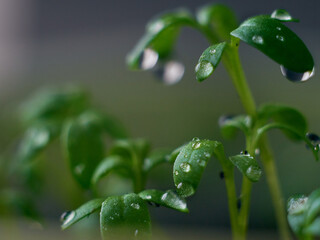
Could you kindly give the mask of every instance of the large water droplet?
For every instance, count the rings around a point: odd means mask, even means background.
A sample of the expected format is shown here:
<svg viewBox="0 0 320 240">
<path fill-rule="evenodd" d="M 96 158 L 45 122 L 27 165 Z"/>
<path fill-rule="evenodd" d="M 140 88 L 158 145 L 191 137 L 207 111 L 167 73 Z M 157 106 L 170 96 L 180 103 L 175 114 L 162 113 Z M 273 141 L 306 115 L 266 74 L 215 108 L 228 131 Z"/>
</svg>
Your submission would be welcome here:
<svg viewBox="0 0 320 240">
<path fill-rule="evenodd" d="M 262 170 L 257 166 L 251 166 L 247 169 L 246 173 L 247 177 L 252 180 L 254 181 L 258 181 L 260 179 L 262 172 Z"/>
<path fill-rule="evenodd" d="M 157 62 L 159 57 L 158 53 L 153 50 L 149 48 L 148 48 L 144 50 L 140 57 L 139 62 L 140 63 L 139 65 L 142 70 L 148 70 L 152 68 L 156 65 Z"/>
<path fill-rule="evenodd" d="M 182 78 L 184 74 L 185 68 L 183 64 L 179 62 L 175 61 L 170 61 L 166 63 L 165 63 L 163 67 L 161 67 L 155 71 L 155 73 L 166 85 L 170 85 L 178 83 Z"/>
<path fill-rule="evenodd" d="M 189 164 L 185 162 L 184 162 L 180 164 L 180 169 L 181 167 L 182 171 L 187 173 L 190 172 L 191 168 L 190 164 Z"/>
<path fill-rule="evenodd" d="M 197 137 L 195 137 L 191 140 L 194 141 L 199 141 L 201 140 Z"/>
<path fill-rule="evenodd" d="M 192 185 L 188 183 L 184 183 L 180 182 L 177 186 L 177 188 L 179 195 L 183 197 L 187 197 L 193 195 L 195 192 L 195 190 Z"/>
<path fill-rule="evenodd" d="M 215 54 L 216 53 L 216 49 L 212 49 L 208 52 L 210 52 L 210 54 Z"/>
<path fill-rule="evenodd" d="M 199 166 L 204 167 L 206 166 L 206 161 L 204 160 L 198 159 L 197 162 L 199 165 Z"/>
<path fill-rule="evenodd" d="M 72 221 L 75 216 L 75 212 L 73 211 L 68 211 L 66 212 L 65 212 L 61 215 L 60 220 L 63 224 L 63 225 L 67 225 Z"/>
<path fill-rule="evenodd" d="M 263 38 L 260 36 L 255 35 L 252 37 L 252 41 L 257 44 L 263 44 L 264 42 Z"/>
<path fill-rule="evenodd" d="M 131 203 L 130 206 L 135 209 L 138 210 L 140 209 L 140 205 L 137 203 Z"/>
<path fill-rule="evenodd" d="M 168 192 L 167 192 L 163 194 L 161 198 L 162 201 L 165 201 L 166 200 L 168 196 Z"/>
<path fill-rule="evenodd" d="M 277 19 L 283 21 L 291 21 L 296 19 L 293 19 L 291 15 L 285 10 L 283 9 L 276 9 L 276 10 L 272 12 L 271 17 L 272 18 Z"/>
<path fill-rule="evenodd" d="M 301 73 L 292 71 L 286 68 L 282 65 L 280 65 L 281 73 L 289 80 L 293 82 L 301 82 L 306 81 L 312 77 L 314 74 L 315 70 L 313 67 L 312 71 L 308 71 Z"/>
<path fill-rule="evenodd" d="M 192 145 L 193 149 L 197 149 L 201 147 L 201 143 L 199 142 L 194 142 Z"/>
<path fill-rule="evenodd" d="M 200 81 L 204 80 L 210 76 L 214 70 L 214 67 L 210 62 L 206 61 L 202 61 L 196 65 L 195 70 L 197 78 Z"/>
</svg>

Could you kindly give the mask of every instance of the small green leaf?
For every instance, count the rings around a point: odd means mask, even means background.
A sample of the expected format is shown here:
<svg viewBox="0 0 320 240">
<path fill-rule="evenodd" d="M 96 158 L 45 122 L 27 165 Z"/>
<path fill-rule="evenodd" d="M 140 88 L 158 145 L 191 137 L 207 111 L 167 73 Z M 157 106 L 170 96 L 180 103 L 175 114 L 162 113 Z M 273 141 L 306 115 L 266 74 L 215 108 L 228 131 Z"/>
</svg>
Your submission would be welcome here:
<svg viewBox="0 0 320 240">
<path fill-rule="evenodd" d="M 153 190 L 146 190 L 139 193 L 139 196 L 143 199 L 149 202 L 152 202 L 159 205 L 174 209 L 183 212 L 189 212 L 185 199 L 176 194 L 173 190 L 169 190 L 165 192 L 157 190 L 151 189 Z"/>
<path fill-rule="evenodd" d="M 148 157 L 144 159 L 143 168 L 144 172 L 148 172 L 150 171 L 157 166 L 163 163 L 167 163 L 168 161 L 168 157 L 169 151 L 167 150 L 156 150 L 152 152 L 151 152 L 149 156 Z"/>
<path fill-rule="evenodd" d="M 304 234 L 313 235 L 311 236 L 316 236 L 320 237 L 320 217 L 317 218 L 308 226 L 304 229 Z"/>
<path fill-rule="evenodd" d="M 305 195 L 299 194 L 297 194 L 289 199 L 288 202 L 287 206 L 288 214 L 288 220 L 289 224 L 292 229 L 297 235 L 301 235 L 303 231 L 303 229 L 305 222 L 305 212 L 307 208 L 306 202 L 307 204 L 308 199 Z"/>
<path fill-rule="evenodd" d="M 290 131 L 284 130 L 284 132 L 290 139 L 297 140 L 304 140 L 305 136 L 307 132 L 307 123 L 303 115 L 297 110 L 291 107 L 283 105 L 269 104 L 265 104 L 258 109 L 258 116 L 259 120 L 263 121 L 272 120 L 274 123 L 285 126 L 289 129 L 293 129 Z"/>
<path fill-rule="evenodd" d="M 203 7 L 198 10 L 196 14 L 198 22 L 203 26 L 208 28 L 213 32 L 215 36 L 221 40 L 225 41 L 230 39 L 230 32 L 239 26 L 235 15 L 233 11 L 228 7 L 222 4 L 211 4 L 213 5 L 208 5 Z"/>
<path fill-rule="evenodd" d="M 120 239 L 147 239 L 150 235 L 151 229 L 150 222 L 150 218 L 147 206 L 144 200 L 140 198 L 137 194 L 132 193 L 122 196 L 113 196 L 108 198 L 103 202 L 100 214 L 100 227 L 103 240 Z"/>
<path fill-rule="evenodd" d="M 64 120 L 68 117 L 77 115 L 78 114 L 85 109 L 88 103 L 87 94 L 81 89 L 77 87 L 66 87 L 62 88 L 49 88 L 39 92 L 22 106 L 22 117 L 26 122 L 44 120 L 53 120 L 60 121 Z"/>
<path fill-rule="evenodd" d="M 261 15 L 249 19 L 243 22 L 238 28 L 231 32 L 231 35 L 240 39 L 250 45 L 256 48 L 278 63 L 290 72 L 301 73 L 302 78 L 308 77 L 302 75 L 306 74 L 309 78 L 312 75 L 314 64 L 313 58 L 309 51 L 301 39 L 293 32 L 278 20 L 265 15 Z M 286 77 L 294 81 L 293 76 L 288 76 Z"/>
<path fill-rule="evenodd" d="M 92 184 L 95 185 L 97 184 L 99 180 L 107 175 L 112 171 L 125 170 L 123 171 L 129 172 L 125 175 L 130 175 L 131 169 L 131 162 L 119 156 L 109 156 L 106 158 L 99 164 L 94 172 L 92 179 Z"/>
<path fill-rule="evenodd" d="M 180 152 L 187 144 L 185 144 L 181 146 L 172 151 L 172 153 L 168 154 L 167 157 L 169 163 L 174 163 L 176 159 Z"/>
<path fill-rule="evenodd" d="M 262 174 L 262 170 L 261 169 L 254 158 L 248 154 L 244 154 L 242 155 L 238 155 L 230 157 L 230 161 L 236 166 L 243 175 L 247 177 L 250 181 L 255 182 L 259 181 L 260 178 Z"/>
<path fill-rule="evenodd" d="M 20 144 L 17 155 L 18 161 L 25 163 L 29 163 L 33 160 L 48 146 L 51 141 L 57 137 L 60 132 L 60 125 L 55 122 L 43 121 L 34 124 L 28 128 Z"/>
<path fill-rule="evenodd" d="M 101 206 L 104 201 L 104 199 L 94 199 L 84 204 L 75 210 L 74 211 L 70 211 L 63 213 L 61 217 L 62 223 L 61 227 L 63 230 L 68 228 L 75 223 L 88 216 L 97 211 L 101 208 Z"/>
<path fill-rule="evenodd" d="M 178 35 L 179 31 L 182 26 L 196 26 L 196 22 L 188 11 L 184 10 L 179 10 L 163 14 L 150 21 L 150 22 L 147 26 L 146 33 L 132 51 L 127 57 L 127 63 L 131 69 L 141 69 L 146 70 L 152 68 L 156 63 L 158 59 L 164 58 L 168 57 L 171 53 L 174 44 Z"/>
<path fill-rule="evenodd" d="M 289 13 L 289 12 L 283 9 L 277 9 L 273 11 L 271 15 L 271 18 L 276 19 L 283 22 L 299 22 L 299 20 L 292 17 Z"/>
<path fill-rule="evenodd" d="M 309 195 L 308 200 L 306 204 L 308 209 L 306 219 L 307 224 L 308 224 L 314 220 L 317 216 L 320 216 L 320 189 L 318 189 L 314 191 Z"/>
<path fill-rule="evenodd" d="M 198 63 L 195 68 L 196 75 L 197 81 L 201 82 L 208 78 L 214 71 L 218 65 L 221 59 L 224 50 L 226 46 L 226 42 L 221 42 L 223 43 L 216 44 L 211 46 L 204 51 L 200 57 Z"/>
<path fill-rule="evenodd" d="M 148 154 L 150 149 L 150 145 L 149 142 L 143 139 L 127 139 L 125 140 L 120 140 L 116 141 L 110 149 L 109 154 L 110 155 L 119 155 L 126 159 L 130 159 L 135 158 L 144 159 L 146 158 Z"/>
<path fill-rule="evenodd" d="M 221 129 L 222 136 L 228 139 L 233 138 L 236 134 L 237 130 L 243 131 L 242 132 L 247 136 L 249 135 L 252 127 L 252 120 L 250 116 L 244 115 L 233 116 L 235 117 L 226 116 L 222 116 L 219 120 L 219 125 Z"/>
<path fill-rule="evenodd" d="M 173 170 L 174 182 L 177 189 L 178 194 L 184 197 L 190 196 L 194 194 L 197 188 L 202 176 L 202 174 L 206 166 L 208 161 L 213 154 L 215 146 L 215 142 L 208 140 L 201 140 L 194 138 L 191 142 L 186 145 L 180 152 L 175 161 Z"/>
<path fill-rule="evenodd" d="M 82 113 L 85 119 L 86 118 L 90 118 L 95 119 L 96 122 L 100 124 L 102 129 L 113 138 L 118 139 L 127 138 L 127 134 L 125 129 L 123 125 L 120 122 L 120 121 L 113 117 L 99 111 L 93 110 L 89 110 Z"/>
<path fill-rule="evenodd" d="M 97 119 L 92 118 L 85 114 L 78 117 L 78 118 L 71 121 L 67 125 L 64 130 L 63 137 L 64 148 L 65 148 L 71 171 L 74 177 L 83 188 L 89 188 L 91 184 L 91 179 L 94 172 L 97 166 L 104 157 L 104 144 L 102 140 L 102 130 L 100 124 L 95 121 Z"/>
</svg>

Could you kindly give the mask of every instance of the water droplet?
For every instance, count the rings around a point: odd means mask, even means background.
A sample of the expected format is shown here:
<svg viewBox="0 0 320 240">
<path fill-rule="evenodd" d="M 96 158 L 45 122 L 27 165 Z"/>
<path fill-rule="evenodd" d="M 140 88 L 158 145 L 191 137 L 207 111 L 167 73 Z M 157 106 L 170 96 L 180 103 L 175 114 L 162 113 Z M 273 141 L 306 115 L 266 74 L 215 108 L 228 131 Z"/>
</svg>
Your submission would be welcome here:
<svg viewBox="0 0 320 240">
<path fill-rule="evenodd" d="M 162 201 L 165 201 L 166 200 L 168 196 L 168 192 L 167 192 L 163 194 L 161 198 Z"/>
<path fill-rule="evenodd" d="M 306 136 L 311 142 L 316 142 L 320 141 L 320 137 L 317 135 L 313 133 L 307 133 Z"/>
<path fill-rule="evenodd" d="M 81 175 L 83 172 L 85 168 L 85 165 L 84 164 L 80 164 L 76 166 L 74 171 L 76 171 L 74 172 L 78 175 Z"/>
<path fill-rule="evenodd" d="M 211 75 L 214 70 L 214 66 L 209 62 L 204 60 L 198 63 L 195 68 L 196 75 L 198 80 L 201 81 L 207 78 Z"/>
<path fill-rule="evenodd" d="M 303 72 L 301 73 L 292 71 L 288 69 L 281 65 L 280 64 L 280 68 L 283 75 L 289 80 L 293 82 L 299 82 L 306 81 L 311 78 L 314 74 L 315 71 L 314 68 L 310 71 Z"/>
<path fill-rule="evenodd" d="M 137 236 L 139 232 L 138 228 L 137 230 L 136 228 L 134 235 L 135 236 Z"/>
<path fill-rule="evenodd" d="M 179 173 L 176 169 L 176 171 L 174 171 L 174 175 L 176 176 L 180 174 Z"/>
<path fill-rule="evenodd" d="M 224 177 L 224 172 L 222 170 L 219 174 L 220 179 L 224 179 L 225 175 Z"/>
<path fill-rule="evenodd" d="M 188 154 L 185 154 L 184 157 L 187 158 L 188 158 Z"/>
<path fill-rule="evenodd" d="M 281 35 L 276 35 L 276 38 L 281 41 L 283 42 L 285 40 L 283 36 Z"/>
<path fill-rule="evenodd" d="M 150 200 L 152 197 L 151 195 L 146 195 L 145 198 L 146 199 Z"/>
<path fill-rule="evenodd" d="M 191 140 L 194 141 L 200 141 L 200 139 L 196 137 L 195 137 Z"/>
<path fill-rule="evenodd" d="M 242 155 L 249 155 L 248 151 L 246 150 L 242 151 L 239 153 Z"/>
<path fill-rule="evenodd" d="M 206 158 L 210 158 L 211 156 L 211 154 L 207 152 L 205 152 L 204 155 Z"/>
<path fill-rule="evenodd" d="M 261 149 L 257 148 L 255 150 L 255 155 L 258 155 L 256 156 L 260 155 L 260 150 Z"/>
<path fill-rule="evenodd" d="M 232 118 L 235 116 L 233 115 L 224 115 L 220 117 L 218 121 L 219 126 L 221 127 L 225 125 L 227 121 L 232 120 Z"/>
<path fill-rule="evenodd" d="M 286 10 L 282 9 L 276 9 L 276 10 L 272 12 L 271 17 L 272 18 L 277 19 L 283 21 L 289 21 L 294 20 L 291 16 Z"/>
<path fill-rule="evenodd" d="M 180 182 L 177 186 L 178 191 L 179 195 L 183 197 L 187 197 L 192 195 L 196 192 L 195 191 L 192 185 L 188 183 L 184 183 Z"/>
<path fill-rule="evenodd" d="M 199 166 L 204 167 L 206 166 L 206 161 L 204 160 L 198 159 L 197 162 L 199 165 Z"/>
<path fill-rule="evenodd" d="M 185 162 L 184 162 L 180 164 L 180 169 L 181 167 L 182 171 L 187 173 L 190 172 L 191 168 L 190 164 L 189 164 Z"/>
<path fill-rule="evenodd" d="M 153 50 L 149 48 L 145 49 L 140 57 L 139 62 L 140 68 L 143 70 L 147 70 L 151 69 L 155 66 L 157 62 L 159 57 L 158 53 Z"/>
<path fill-rule="evenodd" d="M 277 27 L 275 28 L 279 31 L 281 31 L 281 27 Z"/>
<path fill-rule="evenodd" d="M 201 147 L 201 143 L 200 142 L 196 142 L 192 144 L 192 147 L 195 149 L 197 149 Z"/>
<path fill-rule="evenodd" d="M 138 210 L 140 209 L 140 205 L 137 203 L 131 203 L 131 205 L 130 206 L 135 209 Z"/>
<path fill-rule="evenodd" d="M 216 49 L 212 49 L 208 52 L 210 52 L 210 54 L 215 54 L 216 53 Z"/>
<path fill-rule="evenodd" d="M 149 26 L 148 27 L 148 31 L 151 33 L 155 33 L 153 34 L 157 33 L 163 29 L 165 25 L 163 21 L 157 21 L 155 22 Z"/>
<path fill-rule="evenodd" d="M 61 215 L 60 220 L 62 223 L 63 221 L 63 225 L 67 225 L 72 221 L 75 216 L 75 212 L 73 211 L 69 211 L 65 212 Z"/>
<path fill-rule="evenodd" d="M 110 216 L 109 219 L 114 220 L 114 217 L 112 216 Z"/>
<path fill-rule="evenodd" d="M 175 84 L 179 82 L 182 78 L 184 74 L 185 68 L 183 64 L 176 61 L 170 61 L 166 63 L 165 63 L 163 67 L 158 68 L 155 72 L 156 76 L 157 76 L 161 79 L 164 84 L 169 85 Z"/>
<path fill-rule="evenodd" d="M 246 173 L 247 177 L 253 181 L 258 181 L 260 179 L 262 172 L 262 170 L 257 166 L 251 166 L 247 169 Z"/>
<path fill-rule="evenodd" d="M 263 44 L 264 42 L 263 38 L 260 36 L 255 35 L 252 37 L 252 41 L 257 44 Z"/>
</svg>

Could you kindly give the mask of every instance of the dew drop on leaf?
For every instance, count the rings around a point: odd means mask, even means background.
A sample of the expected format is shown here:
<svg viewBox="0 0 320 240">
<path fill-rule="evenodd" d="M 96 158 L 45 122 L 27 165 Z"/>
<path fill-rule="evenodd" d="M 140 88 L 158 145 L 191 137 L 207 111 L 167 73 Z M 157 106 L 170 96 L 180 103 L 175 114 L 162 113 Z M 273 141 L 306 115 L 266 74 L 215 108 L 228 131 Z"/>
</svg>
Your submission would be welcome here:
<svg viewBox="0 0 320 240">
<path fill-rule="evenodd" d="M 200 139 L 196 137 L 195 137 L 191 140 L 194 141 L 200 141 Z"/>
<path fill-rule="evenodd" d="M 197 161 L 199 165 L 199 166 L 204 167 L 206 166 L 206 161 L 202 160 L 198 159 L 200 160 L 197 160 Z"/>
<path fill-rule="evenodd" d="M 272 12 L 271 17 L 272 18 L 284 21 L 289 21 L 294 19 L 291 16 L 286 10 L 282 9 L 276 9 L 276 10 Z"/>
<path fill-rule="evenodd" d="M 201 147 L 201 143 L 200 142 L 196 142 L 192 144 L 193 149 L 197 149 Z"/>
<path fill-rule="evenodd" d="M 159 58 L 158 53 L 153 50 L 149 48 L 148 48 L 144 50 L 139 58 L 139 65 L 140 69 L 144 70 L 148 70 L 153 68 L 156 64 Z"/>
<path fill-rule="evenodd" d="M 212 54 L 216 53 L 216 49 L 212 49 L 208 52 L 210 52 L 210 54 Z"/>
<path fill-rule="evenodd" d="M 263 44 L 264 42 L 262 37 L 260 36 L 255 35 L 252 37 L 252 41 L 256 43 L 257 44 Z"/>
<path fill-rule="evenodd" d="M 67 225 L 75 216 L 75 212 L 73 211 L 66 211 L 68 212 L 65 212 L 61 215 L 60 220 L 62 223 L 63 221 L 63 225 Z"/>
<path fill-rule="evenodd" d="M 312 71 L 301 72 L 295 72 L 290 70 L 286 68 L 282 65 L 280 65 L 281 73 L 289 80 L 293 82 L 301 82 L 306 81 L 312 77 L 314 74 L 315 70 L 313 67 Z"/>
<path fill-rule="evenodd" d="M 131 203 L 130 206 L 135 209 L 138 210 L 140 209 L 140 205 L 137 203 Z"/>
<path fill-rule="evenodd" d="M 259 167 L 255 166 L 251 166 L 247 169 L 246 174 L 249 177 L 247 178 L 253 179 L 258 181 L 262 173 L 261 169 Z"/>
<path fill-rule="evenodd" d="M 187 173 L 190 172 L 191 168 L 190 164 L 189 164 L 185 162 L 180 164 L 180 168 L 181 168 L 183 172 Z"/>
<path fill-rule="evenodd" d="M 196 74 L 198 79 L 202 80 L 205 79 L 211 75 L 214 70 L 214 66 L 208 61 L 204 61 L 206 60 L 202 61 L 196 65 L 195 70 Z"/>
<path fill-rule="evenodd" d="M 179 175 L 179 171 L 178 173 L 177 169 L 174 173 L 175 176 Z"/>
<path fill-rule="evenodd" d="M 279 35 L 276 35 L 276 38 L 282 42 L 284 42 L 284 40 L 285 40 L 283 36 Z"/>
</svg>

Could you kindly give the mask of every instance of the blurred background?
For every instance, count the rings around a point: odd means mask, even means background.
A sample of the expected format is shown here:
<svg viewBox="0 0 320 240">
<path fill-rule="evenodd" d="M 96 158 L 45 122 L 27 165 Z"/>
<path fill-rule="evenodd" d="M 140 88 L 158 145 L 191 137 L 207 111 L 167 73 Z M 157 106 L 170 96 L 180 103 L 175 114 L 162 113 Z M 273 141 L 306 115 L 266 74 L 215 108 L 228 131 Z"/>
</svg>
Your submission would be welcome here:
<svg viewBox="0 0 320 240">
<path fill-rule="evenodd" d="M 146 22 L 159 12 L 184 6 L 192 11 L 211 1 L 170 0 L 138 1 L 120 0 L 116 1 L 80 0 L 59 1 L 21 0 L 0 0 L 0 150 L 4 151 L 9 143 L 17 138 L 21 129 L 17 112 L 19 106 L 38 89 L 48 86 L 53 86 L 71 83 L 84 86 L 90 93 L 95 104 L 121 120 L 129 131 L 132 137 L 141 137 L 149 139 L 155 147 L 177 147 L 195 137 L 222 140 L 217 123 L 220 115 L 242 113 L 243 109 L 222 64 L 211 78 L 201 84 L 195 80 L 194 68 L 202 51 L 208 47 L 208 43 L 199 33 L 189 29 L 183 29 L 177 44 L 175 58 L 185 64 L 185 75 L 179 83 L 169 86 L 163 84 L 149 72 L 130 72 L 125 65 L 126 54 L 132 49 L 144 32 Z M 248 1 L 223 0 L 218 2 L 226 4 L 234 9 L 240 22 L 253 15 L 270 14 L 275 8 L 285 8 L 301 22 L 288 24 L 304 41 L 315 58 L 316 75 L 306 83 L 295 84 L 285 79 L 281 74 L 279 66 L 259 52 L 243 43 L 239 48 L 248 80 L 258 104 L 265 102 L 278 102 L 293 106 L 302 111 L 308 119 L 309 129 L 313 132 L 320 133 L 320 112 L 318 107 L 320 83 L 317 73 L 320 56 L 320 14 L 320 4 L 319 0 Z M 150 209 L 155 225 L 159 227 L 159 231 L 170 237 L 178 235 L 174 230 L 171 236 L 169 229 L 177 229 L 183 226 L 203 233 L 215 231 L 223 234 L 229 227 L 228 213 L 224 183 L 219 177 L 220 168 L 217 162 L 211 161 L 206 171 L 198 192 L 189 202 L 190 214 L 186 215 L 162 208 Z M 63 211 L 77 207 L 84 201 L 80 191 L 69 175 L 67 166 L 61 155 L 53 149 L 48 152 L 42 166 L 45 173 L 45 189 L 39 198 L 37 205 L 47 220 L 47 224 L 41 231 L 39 226 L 33 226 L 34 231 L 22 224 L 22 230 L 39 237 L 59 235 L 61 239 L 73 239 L 70 234 L 73 230 L 61 233 L 59 227 L 59 216 Z M 274 150 L 280 179 L 285 198 L 295 193 L 309 193 L 320 186 L 319 165 L 302 143 L 291 143 L 277 130 L 269 135 Z M 266 232 L 272 235 L 275 230 L 275 222 L 270 198 L 264 177 L 260 182 L 254 185 L 250 218 L 250 228 L 255 232 Z M 153 178 L 148 184 L 154 188 L 167 189 L 173 186 L 171 170 L 167 165 L 158 170 L 154 171 Z M 243 140 L 241 136 L 231 141 L 223 141 L 228 154 L 236 154 L 245 149 Z M 5 219 L 0 221 L 0 230 L 5 228 Z"/>
</svg>

